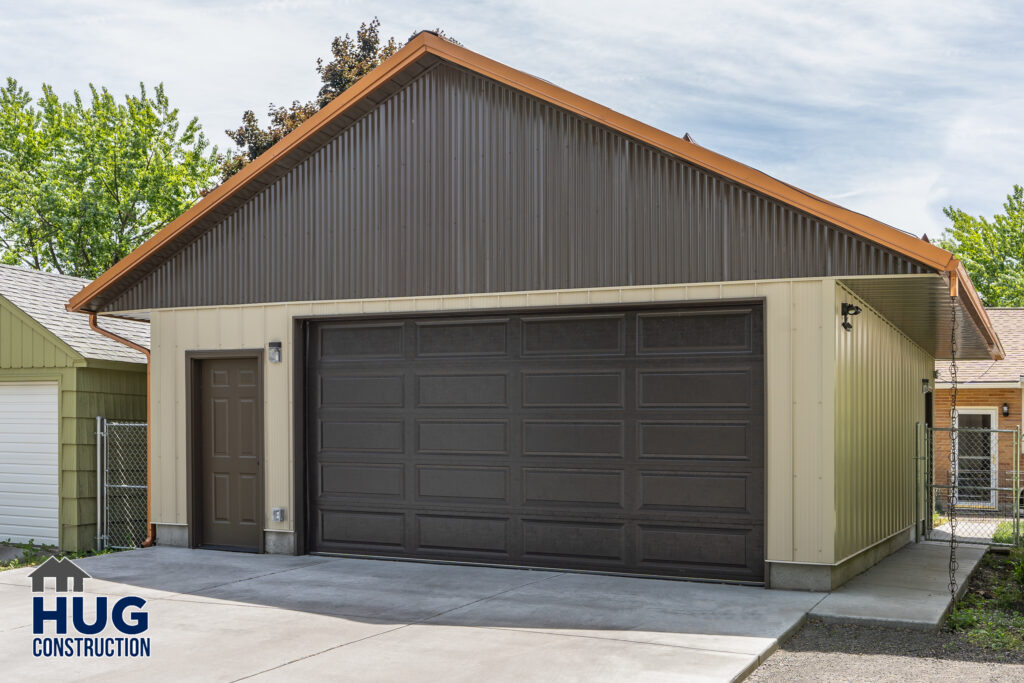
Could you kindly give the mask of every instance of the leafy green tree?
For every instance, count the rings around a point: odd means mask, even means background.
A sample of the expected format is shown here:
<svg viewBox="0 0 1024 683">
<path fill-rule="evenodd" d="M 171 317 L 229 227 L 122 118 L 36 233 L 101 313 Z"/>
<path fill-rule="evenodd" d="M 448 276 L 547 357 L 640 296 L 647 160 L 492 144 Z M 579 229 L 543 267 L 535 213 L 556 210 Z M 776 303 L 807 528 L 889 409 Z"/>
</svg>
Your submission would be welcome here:
<svg viewBox="0 0 1024 683">
<path fill-rule="evenodd" d="M 295 100 L 288 107 L 269 104 L 267 114 L 270 124 L 263 129 L 253 109 L 243 112 L 241 125 L 237 129 L 224 131 L 239 148 L 224 156 L 221 168 L 222 179 L 226 180 L 264 152 L 401 48 L 402 44 L 393 37 L 383 40 L 380 35 L 380 21 L 375 17 L 370 22 L 361 24 L 354 39 L 348 34 L 334 38 L 331 45 L 332 58 L 328 61 L 319 58 L 315 67 L 323 85 L 313 100 L 305 101 Z M 439 29 L 434 32 L 452 43 L 459 44 Z"/>
<path fill-rule="evenodd" d="M 139 93 L 118 101 L 109 91 L 90 86 L 88 102 L 76 91 L 71 101 L 61 101 L 50 86 L 44 84 L 38 102 L 11 77 L 0 92 L 0 262 L 92 278 L 102 273 L 197 200 L 216 176 L 219 158 L 194 118 L 182 127 L 176 109 L 172 109 L 162 86 L 158 86 L 151 97 L 141 83 Z"/>
<path fill-rule="evenodd" d="M 943 210 L 952 223 L 940 243 L 942 247 L 952 252 L 961 260 L 977 290 L 987 306 L 1024 306 L 1024 187 L 1016 184 L 1004 204 L 1004 213 L 995 215 L 991 221 L 981 217 L 975 217 L 951 206 Z"/>
</svg>

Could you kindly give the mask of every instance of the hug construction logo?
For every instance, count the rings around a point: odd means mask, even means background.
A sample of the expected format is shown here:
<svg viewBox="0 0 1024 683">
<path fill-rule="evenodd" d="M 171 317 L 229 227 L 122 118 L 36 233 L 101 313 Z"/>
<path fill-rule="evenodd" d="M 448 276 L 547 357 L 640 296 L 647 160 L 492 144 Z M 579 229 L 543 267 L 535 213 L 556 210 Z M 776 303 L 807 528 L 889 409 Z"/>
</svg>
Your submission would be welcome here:
<svg viewBox="0 0 1024 683">
<path fill-rule="evenodd" d="M 141 611 L 147 601 L 139 597 L 132 596 L 120 597 L 111 607 L 106 596 L 86 597 L 82 595 L 70 595 L 70 614 L 68 605 L 69 597 L 60 593 L 80 593 L 84 591 L 84 580 L 92 577 L 70 560 L 52 557 L 30 574 L 33 593 L 46 593 L 46 579 L 52 579 L 55 595 L 51 602 L 46 595 L 33 595 L 33 627 L 32 654 L 37 657 L 149 657 L 151 649 L 150 638 L 142 635 L 148 630 L 148 613 Z M 56 635 L 46 635 L 45 625 L 49 622 L 53 622 Z"/>
</svg>

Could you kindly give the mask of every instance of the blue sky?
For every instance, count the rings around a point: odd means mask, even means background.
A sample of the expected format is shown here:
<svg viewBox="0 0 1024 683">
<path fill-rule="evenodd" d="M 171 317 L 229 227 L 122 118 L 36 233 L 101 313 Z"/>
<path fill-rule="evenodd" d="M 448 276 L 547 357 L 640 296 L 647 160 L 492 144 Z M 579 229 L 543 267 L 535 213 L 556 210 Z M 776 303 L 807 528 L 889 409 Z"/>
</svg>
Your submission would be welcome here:
<svg viewBox="0 0 1024 683">
<path fill-rule="evenodd" d="M 978 215 L 996 213 L 1014 183 L 1024 183 L 1024 14 L 1014 2 L 870 2 L 733 1 L 689 2 L 523 0 L 519 2 L 346 2 L 286 0 L 141 2 L 35 0 L 6 7 L 0 18 L 0 77 L 11 75 L 35 94 L 45 80 L 65 95 L 92 82 L 120 93 L 162 81 L 183 115 L 198 116 L 209 136 L 222 148 L 230 145 L 222 130 L 237 123 L 244 109 L 311 98 L 319 85 L 313 66 L 317 57 L 328 56 L 330 40 L 377 14 L 385 34 L 404 39 L 417 29 L 441 27 L 469 48 L 680 136 L 687 131 L 701 144 L 817 194 L 911 232 L 939 236 L 946 223 L 941 207 L 951 204 Z"/>
</svg>

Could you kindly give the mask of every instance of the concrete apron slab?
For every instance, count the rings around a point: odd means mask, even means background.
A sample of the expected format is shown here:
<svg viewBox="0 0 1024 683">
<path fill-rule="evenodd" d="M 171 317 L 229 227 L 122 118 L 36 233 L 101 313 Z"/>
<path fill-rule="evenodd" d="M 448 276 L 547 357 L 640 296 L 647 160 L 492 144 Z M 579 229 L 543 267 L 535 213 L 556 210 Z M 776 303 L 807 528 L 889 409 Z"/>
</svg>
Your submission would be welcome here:
<svg viewBox="0 0 1024 683">
<path fill-rule="evenodd" d="M 0 572 L 0 659 L 13 680 L 37 678 L 41 667 L 58 679 L 119 681 L 192 679 L 230 681 L 257 674 L 264 680 L 322 679 L 419 680 L 442 677 L 453 680 L 735 680 L 744 677 L 774 650 L 780 640 L 799 627 L 821 595 L 709 584 L 566 573 L 316 557 L 280 557 L 170 548 L 156 548 L 85 559 L 78 564 L 90 574 L 84 595 L 138 595 L 147 598 L 153 655 L 148 659 L 37 659 L 31 655 L 31 591 L 27 571 Z"/>
<path fill-rule="evenodd" d="M 810 616 L 832 622 L 853 623 L 924 630 L 937 630 L 953 604 L 948 589 L 948 576 L 949 546 L 945 543 L 923 542 L 906 546 L 873 567 L 832 592 L 811 610 Z M 959 598 L 966 590 L 968 580 L 986 551 L 985 546 L 959 545 L 957 552 L 958 563 L 957 580 Z"/>
</svg>

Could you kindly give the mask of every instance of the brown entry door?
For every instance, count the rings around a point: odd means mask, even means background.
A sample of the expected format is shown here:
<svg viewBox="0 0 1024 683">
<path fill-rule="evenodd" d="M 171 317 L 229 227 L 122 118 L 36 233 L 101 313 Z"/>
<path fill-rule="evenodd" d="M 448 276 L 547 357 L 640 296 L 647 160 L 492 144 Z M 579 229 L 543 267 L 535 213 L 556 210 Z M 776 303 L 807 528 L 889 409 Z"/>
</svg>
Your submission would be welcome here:
<svg viewBox="0 0 1024 683">
<path fill-rule="evenodd" d="M 199 383 L 198 452 L 201 475 L 198 484 L 199 546 L 259 553 L 262 533 L 261 461 L 262 457 L 262 417 L 259 364 L 257 358 L 200 359 L 198 373 Z"/>
</svg>

